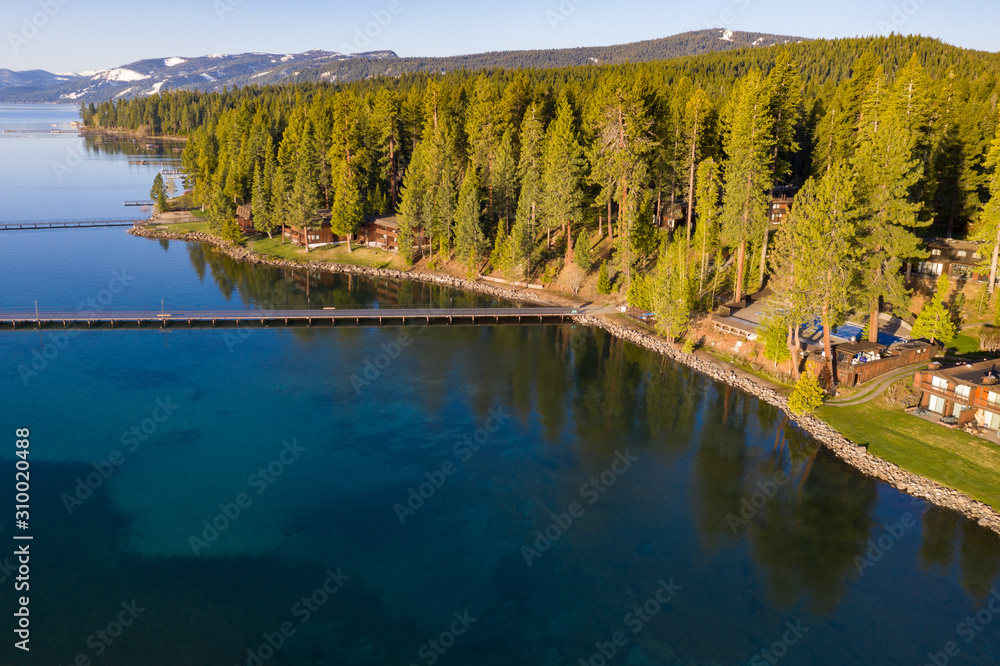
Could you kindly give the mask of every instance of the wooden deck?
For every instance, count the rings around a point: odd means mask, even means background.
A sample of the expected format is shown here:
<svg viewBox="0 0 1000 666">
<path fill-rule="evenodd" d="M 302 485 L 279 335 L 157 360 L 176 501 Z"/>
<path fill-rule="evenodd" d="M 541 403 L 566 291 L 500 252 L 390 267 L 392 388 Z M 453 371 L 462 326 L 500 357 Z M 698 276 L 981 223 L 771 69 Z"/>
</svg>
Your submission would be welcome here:
<svg viewBox="0 0 1000 666">
<path fill-rule="evenodd" d="M 579 311 L 573 308 L 547 307 L 498 307 L 494 308 L 436 308 L 285 310 L 198 310 L 89 312 L 57 311 L 39 312 L 0 312 L 0 330 L 56 329 L 132 329 L 165 328 L 175 329 L 214 328 L 281 328 L 304 327 L 458 325 L 531 325 L 570 322 Z"/>
</svg>

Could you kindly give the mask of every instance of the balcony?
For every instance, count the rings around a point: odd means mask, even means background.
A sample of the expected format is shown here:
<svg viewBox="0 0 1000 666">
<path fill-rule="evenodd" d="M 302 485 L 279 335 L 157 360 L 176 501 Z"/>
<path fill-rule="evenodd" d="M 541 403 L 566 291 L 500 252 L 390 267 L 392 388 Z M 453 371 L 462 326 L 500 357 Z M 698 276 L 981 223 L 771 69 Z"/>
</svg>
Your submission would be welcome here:
<svg viewBox="0 0 1000 666">
<path fill-rule="evenodd" d="M 960 396 L 953 390 L 937 387 L 929 381 L 920 380 L 914 383 L 914 389 L 941 397 L 947 400 L 968 406 L 986 406 L 986 401 L 982 399 L 983 405 L 978 405 L 978 401 L 972 401 L 972 396 L 966 397 Z M 1000 409 L 1000 403 L 998 403 L 996 408 Z"/>
</svg>

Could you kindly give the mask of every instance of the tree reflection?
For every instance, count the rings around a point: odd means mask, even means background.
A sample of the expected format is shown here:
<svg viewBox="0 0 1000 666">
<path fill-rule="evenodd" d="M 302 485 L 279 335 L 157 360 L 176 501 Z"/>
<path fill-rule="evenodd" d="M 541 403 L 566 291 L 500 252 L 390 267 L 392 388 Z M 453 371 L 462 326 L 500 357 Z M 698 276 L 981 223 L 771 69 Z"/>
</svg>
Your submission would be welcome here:
<svg viewBox="0 0 1000 666">
<path fill-rule="evenodd" d="M 812 437 L 787 424 L 784 428 L 787 445 L 779 458 L 771 456 L 753 466 L 744 487 L 744 498 L 748 499 L 779 477 L 778 470 L 789 478 L 747 524 L 747 535 L 753 559 L 766 573 L 770 592 L 778 606 L 789 607 L 807 599 L 814 612 L 825 614 L 833 611 L 843 594 L 847 580 L 853 577 L 856 570 L 855 557 L 864 556 L 874 523 L 872 515 L 878 500 L 877 482 L 820 450 L 819 445 Z"/>
</svg>

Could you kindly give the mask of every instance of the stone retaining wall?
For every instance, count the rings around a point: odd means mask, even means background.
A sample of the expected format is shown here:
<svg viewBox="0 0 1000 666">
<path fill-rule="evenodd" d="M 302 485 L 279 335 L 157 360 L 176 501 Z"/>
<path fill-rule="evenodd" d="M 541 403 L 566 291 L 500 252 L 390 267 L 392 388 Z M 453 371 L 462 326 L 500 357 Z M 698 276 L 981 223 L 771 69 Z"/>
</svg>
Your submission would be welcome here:
<svg viewBox="0 0 1000 666">
<path fill-rule="evenodd" d="M 1000 534 L 1000 515 L 989 506 L 973 499 L 963 493 L 906 471 L 894 464 L 872 455 L 864 448 L 850 441 L 820 419 L 808 415 L 795 418 L 794 422 L 843 460 L 865 474 L 879 479 L 904 492 L 957 512 Z M 290 268 L 305 268 L 345 274 L 354 274 L 377 278 L 423 281 L 460 289 L 481 292 L 500 298 L 535 301 L 540 300 L 537 294 L 500 288 L 451 276 L 419 272 L 411 272 L 323 262 L 299 262 L 262 256 L 208 234 L 197 232 L 184 234 L 134 227 L 128 233 L 139 236 L 211 243 L 233 258 L 258 264 Z M 716 380 L 733 386 L 787 412 L 787 397 L 750 379 L 741 377 L 693 354 L 687 354 L 662 340 L 638 331 L 618 325 L 602 317 L 579 315 L 575 318 L 581 324 L 603 328 L 615 336 L 668 357 Z"/>
<path fill-rule="evenodd" d="M 318 261 L 308 262 L 295 261 L 261 255 L 240 246 L 202 232 L 192 232 L 183 234 L 143 227 L 132 227 L 127 233 L 137 236 L 151 238 L 163 238 L 206 243 L 214 246 L 232 258 L 256 264 L 287 268 L 318 270 L 334 273 L 359 275 L 368 277 L 398 280 L 408 280 L 432 283 L 463 290 L 474 291 L 505 299 L 539 302 L 539 295 L 526 290 L 507 289 L 447 275 L 414 271 L 403 271 Z"/>
</svg>

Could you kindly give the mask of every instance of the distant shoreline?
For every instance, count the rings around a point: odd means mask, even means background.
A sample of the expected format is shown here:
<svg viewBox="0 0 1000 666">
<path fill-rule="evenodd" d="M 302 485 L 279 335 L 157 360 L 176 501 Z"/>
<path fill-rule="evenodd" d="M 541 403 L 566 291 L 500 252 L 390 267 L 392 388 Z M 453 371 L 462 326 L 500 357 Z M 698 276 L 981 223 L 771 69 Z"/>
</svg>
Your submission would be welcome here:
<svg viewBox="0 0 1000 666">
<path fill-rule="evenodd" d="M 819 418 L 811 415 L 795 416 L 789 412 L 787 396 L 761 383 L 760 379 L 745 373 L 722 367 L 718 361 L 704 354 L 689 354 L 653 335 L 617 324 L 605 316 L 582 314 L 575 316 L 578 323 L 604 329 L 614 336 L 660 354 L 697 371 L 716 381 L 730 385 L 784 411 L 791 420 L 839 458 L 859 472 L 882 481 L 902 492 L 957 512 L 1000 535 L 1000 511 L 963 493 L 911 472 L 868 452 L 866 448 L 851 441 Z M 146 238 L 161 238 L 211 244 L 236 260 L 279 267 L 309 269 L 342 274 L 354 274 L 374 277 L 435 283 L 450 287 L 494 295 L 501 298 L 558 304 L 531 290 L 511 290 L 447 275 L 417 271 L 410 272 L 327 262 L 301 262 L 264 256 L 202 232 L 178 233 L 144 227 L 132 227 L 128 234 Z"/>
</svg>

